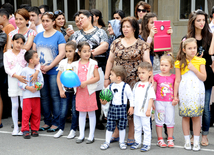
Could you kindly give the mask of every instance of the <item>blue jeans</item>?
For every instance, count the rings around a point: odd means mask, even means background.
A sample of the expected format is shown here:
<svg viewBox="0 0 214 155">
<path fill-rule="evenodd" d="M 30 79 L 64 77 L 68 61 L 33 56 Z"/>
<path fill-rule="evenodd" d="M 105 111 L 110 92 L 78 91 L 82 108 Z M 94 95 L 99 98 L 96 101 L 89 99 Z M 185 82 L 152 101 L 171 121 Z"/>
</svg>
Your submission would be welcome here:
<svg viewBox="0 0 214 155">
<path fill-rule="evenodd" d="M 45 124 L 49 125 L 49 126 L 53 125 L 58 126 L 59 124 L 60 106 L 60 97 L 58 88 L 56 80 L 57 76 L 58 75 L 51 75 L 43 74 L 44 80 L 44 85 L 42 89 L 41 90 L 41 105 L 42 113 L 44 117 L 44 120 Z"/>
<path fill-rule="evenodd" d="M 202 135 L 208 135 L 209 131 L 210 123 L 210 100 L 212 88 L 210 89 L 205 90 L 205 100 L 204 109 L 202 117 Z"/>
<path fill-rule="evenodd" d="M 78 124 L 78 116 L 79 114 L 77 110 L 76 112 L 75 99 L 76 95 L 75 95 L 72 93 L 67 92 L 65 93 L 66 97 L 67 98 L 61 98 L 60 108 L 59 125 L 59 129 L 64 130 L 65 123 L 68 109 L 69 107 L 70 101 L 72 104 L 72 120 L 71 127 L 70 131 L 71 130 L 73 129 L 75 131 L 76 131 Z"/>
</svg>

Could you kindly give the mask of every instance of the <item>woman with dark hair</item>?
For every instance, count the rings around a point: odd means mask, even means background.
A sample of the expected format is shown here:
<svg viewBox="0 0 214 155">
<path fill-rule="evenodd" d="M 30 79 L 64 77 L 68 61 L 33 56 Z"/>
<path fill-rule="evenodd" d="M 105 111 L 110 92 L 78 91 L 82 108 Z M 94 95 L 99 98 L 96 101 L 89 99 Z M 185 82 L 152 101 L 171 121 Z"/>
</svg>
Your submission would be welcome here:
<svg viewBox="0 0 214 155">
<path fill-rule="evenodd" d="M 33 50 L 36 50 L 40 59 L 41 69 L 44 79 L 44 83 L 45 83 L 42 89 L 41 90 L 41 105 L 42 113 L 44 117 L 44 120 L 45 124 L 38 130 L 43 131 L 54 132 L 58 130 L 59 121 L 60 109 L 60 96 L 57 84 L 57 74 L 58 72 L 56 71 L 58 63 L 65 57 L 65 44 L 66 42 L 62 34 L 58 31 L 54 29 L 55 21 L 53 12 L 46 12 L 42 15 L 41 20 L 42 18 L 42 24 L 45 30 L 45 31 L 40 33 L 35 37 L 33 46 Z"/>
<path fill-rule="evenodd" d="M 82 30 L 77 31 L 71 36 L 71 40 L 76 42 L 77 44 L 80 42 L 84 41 L 88 42 L 92 50 L 92 54 L 94 57 L 98 62 L 98 69 L 100 76 L 100 81 L 98 82 L 98 86 L 96 91 L 96 95 L 97 99 L 98 110 L 96 110 L 96 122 L 97 120 L 96 128 L 99 129 L 104 130 L 104 127 L 100 121 L 99 118 L 101 114 L 101 104 L 99 98 L 99 91 L 103 89 L 104 81 L 104 77 L 103 79 L 106 63 L 106 52 L 108 48 L 108 37 L 106 33 L 103 29 L 99 29 L 98 27 L 94 26 L 93 25 L 93 15 L 87 10 L 80 10 L 79 13 L 80 25 L 82 28 Z"/>
<path fill-rule="evenodd" d="M 116 65 L 120 65 L 124 66 L 127 73 L 126 81 L 124 82 L 128 83 L 132 89 L 134 85 L 139 79 L 137 73 L 137 67 L 141 62 L 146 61 L 151 63 L 149 56 L 149 48 L 147 44 L 142 40 L 138 38 L 139 34 L 139 28 L 138 21 L 133 17 L 125 17 L 121 22 L 121 38 L 114 40 L 111 46 L 110 51 L 109 57 L 107 61 L 106 69 L 105 74 L 105 78 L 104 86 L 107 87 L 110 83 L 109 79 L 110 73 L 111 68 Z M 134 144 L 134 126 L 133 119 L 130 118 L 128 121 L 129 125 L 129 131 L 128 136 L 127 145 L 131 145 Z M 119 141 L 119 134 L 118 130 L 115 130 L 115 132 L 112 136 L 111 142 L 118 141 Z"/>
<path fill-rule="evenodd" d="M 72 30 L 69 28 L 68 27 L 66 31 L 65 32 L 65 27 L 66 21 L 64 13 L 60 10 L 56 10 L 54 13 L 55 24 L 54 27 L 55 29 L 62 33 L 66 41 L 68 41 L 68 40 L 70 37 L 74 32 L 74 30 Z"/>
<path fill-rule="evenodd" d="M 28 26 L 29 18 L 30 17 L 28 11 L 26 9 L 22 8 L 23 9 L 19 9 L 15 12 L 14 16 L 15 14 L 15 22 L 18 28 L 19 29 L 16 29 L 10 32 L 9 35 L 7 46 L 7 49 L 11 49 L 12 44 L 11 41 L 12 43 L 12 38 L 15 34 L 20 33 L 18 34 L 23 34 L 25 38 L 25 46 L 24 44 L 23 49 L 28 50 L 30 50 L 33 44 L 34 37 L 36 36 L 36 32 L 33 30 L 27 27 Z"/>
<path fill-rule="evenodd" d="M 125 13 L 121 10 L 118 10 L 114 11 L 113 15 L 113 19 L 116 19 L 121 21 L 124 17 L 125 19 Z"/>
<path fill-rule="evenodd" d="M 208 15 L 203 11 L 199 9 L 190 14 L 189 17 L 188 26 L 188 30 L 187 35 L 183 38 L 190 38 L 192 37 L 196 39 L 197 43 L 198 53 L 197 55 L 201 57 L 206 59 L 206 64 L 205 66 L 207 74 L 207 78 L 204 82 L 205 88 L 205 102 L 204 109 L 202 117 L 202 136 L 201 145 L 205 146 L 209 145 L 207 135 L 209 134 L 210 120 L 210 106 L 209 106 L 211 94 L 212 86 L 214 86 L 214 74 L 211 67 L 210 67 L 212 63 L 211 55 L 213 55 L 214 53 L 214 38 L 209 27 L 207 17 Z M 193 143 L 193 136 L 191 140 Z M 197 137 L 199 141 L 199 136 L 197 136 Z M 194 138 L 196 137 L 195 135 Z"/>
<path fill-rule="evenodd" d="M 79 16 L 79 12 L 76 12 L 73 17 L 73 18 L 78 29 L 79 30 L 83 29 L 82 28 L 80 24 Z"/>
<path fill-rule="evenodd" d="M 144 19 L 142 18 L 146 15 L 145 14 L 150 12 L 151 10 L 151 6 L 147 3 L 143 1 L 139 1 L 135 7 L 135 17 L 139 20 L 140 19 Z"/>
<path fill-rule="evenodd" d="M 105 24 L 102 18 L 103 18 L 102 15 L 101 11 L 96 9 L 91 9 L 90 11 L 93 15 L 93 26 L 98 26 L 96 27 L 101 28 L 105 27 Z"/>
</svg>

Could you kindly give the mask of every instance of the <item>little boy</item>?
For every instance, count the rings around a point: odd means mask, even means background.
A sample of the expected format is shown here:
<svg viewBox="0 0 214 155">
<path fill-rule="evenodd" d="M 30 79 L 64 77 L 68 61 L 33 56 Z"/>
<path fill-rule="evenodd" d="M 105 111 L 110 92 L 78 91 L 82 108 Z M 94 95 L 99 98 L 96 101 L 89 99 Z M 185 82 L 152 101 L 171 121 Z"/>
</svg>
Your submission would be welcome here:
<svg viewBox="0 0 214 155">
<path fill-rule="evenodd" d="M 152 66 L 151 64 L 147 62 L 142 62 L 138 67 L 138 76 L 140 80 L 140 81 L 135 84 L 133 90 L 133 106 L 131 103 L 129 111 L 130 115 L 134 113 L 134 119 L 135 133 L 134 135 L 135 139 L 135 143 L 130 147 L 132 150 L 137 149 L 141 147 L 141 142 L 142 128 L 144 132 L 144 137 L 143 146 L 141 149 L 142 152 L 148 151 L 150 149 L 151 143 L 151 135 L 150 120 L 152 108 L 153 100 L 157 99 L 156 98 L 155 92 L 150 83 L 148 82 L 149 78 L 152 74 Z"/>
<path fill-rule="evenodd" d="M 129 99 L 131 106 L 133 103 L 133 95 L 130 86 L 124 82 L 126 76 L 126 72 L 123 66 L 114 66 L 111 70 L 110 79 L 112 83 L 107 88 L 111 90 L 113 94 L 113 98 L 110 104 L 110 105 L 107 117 L 107 124 L 106 129 L 107 127 L 106 134 L 106 142 L 100 146 L 100 150 L 105 150 L 109 148 L 110 141 L 114 130 L 115 130 L 116 125 L 116 123 L 119 131 L 119 133 L 120 138 L 119 143 L 120 149 L 125 150 L 128 146 L 124 143 L 126 131 L 125 131 L 127 123 L 127 114 L 126 109 L 127 103 L 127 99 Z M 108 102 L 106 101 L 100 100 L 102 104 L 106 104 Z"/>
<path fill-rule="evenodd" d="M 21 76 L 25 76 L 27 81 L 28 81 L 27 84 L 20 82 L 18 82 L 19 87 L 23 90 L 23 100 L 22 119 L 22 126 L 21 130 L 23 133 L 23 137 L 26 139 L 30 139 L 32 134 L 33 137 L 38 137 L 39 135 L 37 131 L 39 130 L 40 122 L 40 91 L 39 91 L 42 87 L 44 82 L 43 79 L 43 77 L 41 71 L 39 71 L 39 73 L 37 77 L 38 82 L 36 87 L 34 82 L 31 81 L 31 75 L 35 73 L 35 66 L 39 64 L 39 58 L 37 52 L 32 50 L 30 50 L 26 52 L 24 56 L 26 61 L 30 64 L 22 70 L 21 75 Z M 30 118 L 31 126 L 31 136 L 29 133 L 29 120 Z M 38 85 L 39 82 L 39 87 Z"/>
</svg>

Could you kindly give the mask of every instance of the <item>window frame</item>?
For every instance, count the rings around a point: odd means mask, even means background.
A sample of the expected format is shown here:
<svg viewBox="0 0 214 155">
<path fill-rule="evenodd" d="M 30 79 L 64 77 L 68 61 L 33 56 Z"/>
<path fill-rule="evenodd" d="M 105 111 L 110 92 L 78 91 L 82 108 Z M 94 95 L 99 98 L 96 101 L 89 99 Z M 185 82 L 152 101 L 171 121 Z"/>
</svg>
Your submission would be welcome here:
<svg viewBox="0 0 214 155">
<path fill-rule="evenodd" d="M 195 11 L 195 8 L 196 0 L 191 0 L 191 12 Z M 180 19 L 180 12 L 181 4 L 180 6 L 181 2 L 180 1 L 182 0 L 179 0 L 179 14 L 177 15 L 179 15 L 178 19 L 180 20 L 178 21 L 188 21 L 188 19 Z M 205 0 L 205 3 L 204 8 L 205 6 L 204 12 L 208 14 L 208 5 L 207 0 Z"/>
</svg>

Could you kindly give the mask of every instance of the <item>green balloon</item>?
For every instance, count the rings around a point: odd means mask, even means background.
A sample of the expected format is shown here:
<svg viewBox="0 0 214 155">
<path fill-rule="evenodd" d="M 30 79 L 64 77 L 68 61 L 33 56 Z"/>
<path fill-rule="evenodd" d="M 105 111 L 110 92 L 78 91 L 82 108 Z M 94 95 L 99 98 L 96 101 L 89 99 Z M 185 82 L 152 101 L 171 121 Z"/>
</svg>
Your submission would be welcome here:
<svg viewBox="0 0 214 155">
<path fill-rule="evenodd" d="M 103 89 L 100 93 L 99 95 L 100 99 L 105 100 L 108 102 L 112 100 L 113 98 L 113 94 L 111 90 L 109 89 Z"/>
</svg>

